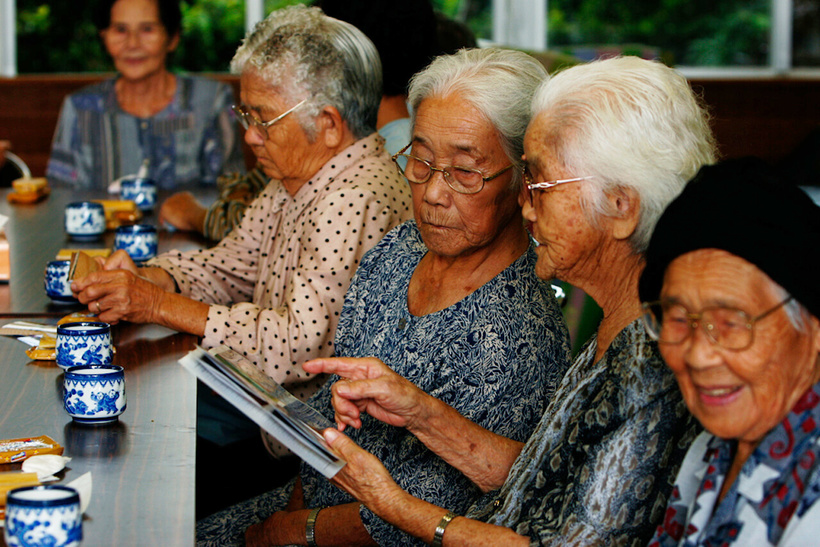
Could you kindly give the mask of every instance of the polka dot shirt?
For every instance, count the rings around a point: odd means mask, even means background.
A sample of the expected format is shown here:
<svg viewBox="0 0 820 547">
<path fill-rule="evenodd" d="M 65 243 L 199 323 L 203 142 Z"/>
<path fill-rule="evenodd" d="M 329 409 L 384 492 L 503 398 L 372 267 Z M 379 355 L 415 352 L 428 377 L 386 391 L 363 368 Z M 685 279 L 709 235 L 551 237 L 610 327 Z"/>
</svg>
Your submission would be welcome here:
<svg viewBox="0 0 820 547">
<path fill-rule="evenodd" d="M 325 379 L 307 374 L 300 366 L 305 360 L 333 354 L 332 341 L 346 290 L 363 254 L 377 243 L 390 229 L 411 217 L 412 202 L 407 182 L 401 177 L 383 147 L 383 139 L 375 133 L 358 141 L 330 160 L 292 197 L 278 181 L 272 181 L 248 209 L 242 221 L 229 235 L 213 248 L 182 253 L 173 251 L 156 258 L 152 264 L 163 268 L 174 277 L 183 295 L 211 304 L 202 345 L 209 347 L 226 345 L 241 353 L 300 398 L 307 399 Z"/>
</svg>

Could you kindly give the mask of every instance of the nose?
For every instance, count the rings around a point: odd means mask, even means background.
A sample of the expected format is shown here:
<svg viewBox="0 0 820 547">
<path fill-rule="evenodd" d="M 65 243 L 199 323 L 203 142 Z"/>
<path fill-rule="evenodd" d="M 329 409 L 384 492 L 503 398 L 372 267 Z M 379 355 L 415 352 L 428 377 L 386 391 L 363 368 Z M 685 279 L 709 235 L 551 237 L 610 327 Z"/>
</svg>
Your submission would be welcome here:
<svg viewBox="0 0 820 547">
<path fill-rule="evenodd" d="M 519 204 L 522 209 L 522 215 L 524 219 L 533 224 L 536 220 L 536 212 L 531 200 L 530 200 L 528 191 L 522 182 L 522 188 L 518 200 Z"/>
<path fill-rule="evenodd" d="M 433 170 L 430 178 L 424 185 L 424 198 L 428 203 L 435 204 L 445 204 L 451 190 L 447 182 L 443 170 Z"/>
<path fill-rule="evenodd" d="M 247 128 L 249 129 L 245 129 L 244 138 L 245 142 L 251 147 L 260 146 L 264 144 L 264 140 L 259 132 L 255 130 L 253 126 Z"/>
<path fill-rule="evenodd" d="M 135 47 L 140 44 L 139 31 L 137 30 L 129 30 L 126 35 L 126 45 L 129 47 Z"/>
<path fill-rule="evenodd" d="M 713 366 L 719 365 L 722 361 L 721 355 L 717 350 L 716 344 L 712 341 L 701 322 L 695 322 L 689 338 L 682 342 L 686 348 L 684 353 L 687 364 L 692 368 L 703 369 Z"/>
</svg>

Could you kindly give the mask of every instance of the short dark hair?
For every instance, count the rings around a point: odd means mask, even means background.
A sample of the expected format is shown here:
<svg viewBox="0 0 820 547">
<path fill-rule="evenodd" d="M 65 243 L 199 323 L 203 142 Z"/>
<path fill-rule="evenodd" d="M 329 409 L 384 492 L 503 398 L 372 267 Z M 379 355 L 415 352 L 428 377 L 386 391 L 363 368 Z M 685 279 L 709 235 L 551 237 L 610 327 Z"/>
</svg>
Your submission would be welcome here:
<svg viewBox="0 0 820 547">
<path fill-rule="evenodd" d="M 364 33 L 375 45 L 380 57 L 383 73 L 383 94 L 387 96 L 403 95 L 407 94 L 408 82 L 413 75 L 428 65 L 438 52 L 436 33 L 436 20 L 430 0 L 403 0 L 399 2 L 387 2 L 383 0 L 314 0 L 313 5 L 319 7 L 329 16 L 352 24 Z"/>
<path fill-rule="evenodd" d="M 182 16 L 180 7 L 179 0 L 154 0 L 158 6 L 159 18 L 170 38 L 180 33 Z M 111 11 L 113 6 L 117 0 L 98 0 L 94 12 L 94 23 L 98 30 L 101 31 L 108 28 L 111 22 Z"/>
</svg>

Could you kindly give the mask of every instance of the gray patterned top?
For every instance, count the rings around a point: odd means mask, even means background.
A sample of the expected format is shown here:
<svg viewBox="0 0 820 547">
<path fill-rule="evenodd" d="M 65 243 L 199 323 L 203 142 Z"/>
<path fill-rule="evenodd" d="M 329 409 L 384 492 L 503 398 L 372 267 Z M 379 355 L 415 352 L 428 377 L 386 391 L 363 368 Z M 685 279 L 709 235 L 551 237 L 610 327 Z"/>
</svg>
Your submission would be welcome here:
<svg viewBox="0 0 820 547">
<path fill-rule="evenodd" d="M 451 405 L 465 417 L 494 432 L 521 441 L 528 438 L 569 364 L 568 333 L 549 284 L 534 274 L 536 258 L 533 247 L 500 274 L 455 305 L 424 316 L 413 316 L 407 309 L 407 292 L 412 274 L 427 251 L 414 221 L 408 221 L 391 232 L 363 259 L 347 293 L 336 336 L 336 353 L 345 356 L 376 356 L 431 395 Z M 459 472 L 441 460 L 405 429 L 390 426 L 364 415 L 361 430 L 346 430 L 351 438 L 380 459 L 399 485 L 413 495 L 464 513 L 481 492 Z M 310 507 L 336 505 L 354 500 L 303 464 L 302 477 L 305 499 Z M 422 543 L 390 525 L 362 507 L 361 517 L 372 538 L 382 545 L 409 545 Z M 332 420 L 330 381 L 310 400 Z"/>
<path fill-rule="evenodd" d="M 639 319 L 620 332 L 598 363 L 592 363 L 597 347 L 597 337 L 592 338 L 570 368 L 536 430 L 523 449 L 501 490 L 486 495 L 467 516 L 514 529 L 517 533 L 530 537 L 532 545 L 598 544 L 609 545 L 646 545 L 663 515 L 669 493 L 685 453 L 700 428 L 685 406 L 673 375 L 662 361 L 656 343 L 647 336 Z"/>
</svg>

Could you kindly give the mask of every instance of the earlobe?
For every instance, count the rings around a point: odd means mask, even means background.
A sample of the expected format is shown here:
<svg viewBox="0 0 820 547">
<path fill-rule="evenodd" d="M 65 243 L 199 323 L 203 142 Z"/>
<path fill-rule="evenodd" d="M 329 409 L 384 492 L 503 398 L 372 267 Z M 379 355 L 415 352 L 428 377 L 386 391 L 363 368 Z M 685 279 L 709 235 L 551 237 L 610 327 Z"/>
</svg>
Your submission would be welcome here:
<svg viewBox="0 0 820 547">
<path fill-rule="evenodd" d="M 180 38 L 179 32 L 173 36 L 169 42 L 167 50 L 169 53 L 175 51 L 179 44 Z"/>
<path fill-rule="evenodd" d="M 341 116 L 338 110 L 332 106 L 325 106 L 317 119 L 319 130 L 323 137 L 325 144 L 328 148 L 333 149 L 341 145 L 344 137 L 343 124 Z"/>
<path fill-rule="evenodd" d="M 613 230 L 613 234 L 616 239 L 627 239 L 632 236 L 636 229 L 640 218 L 640 197 L 636 191 L 630 188 L 624 188 L 622 187 L 617 189 L 612 193 L 607 196 L 611 204 L 616 216 L 612 217 Z"/>
</svg>

